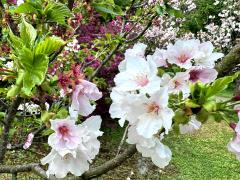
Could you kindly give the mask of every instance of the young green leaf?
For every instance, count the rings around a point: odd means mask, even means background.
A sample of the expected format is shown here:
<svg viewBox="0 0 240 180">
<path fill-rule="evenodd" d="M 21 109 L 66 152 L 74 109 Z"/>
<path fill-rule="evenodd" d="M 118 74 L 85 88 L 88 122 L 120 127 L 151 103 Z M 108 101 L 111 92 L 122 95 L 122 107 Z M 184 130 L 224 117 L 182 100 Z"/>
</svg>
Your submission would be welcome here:
<svg viewBox="0 0 240 180">
<path fill-rule="evenodd" d="M 22 23 L 20 25 L 20 36 L 22 40 L 23 41 L 25 46 L 29 48 L 32 47 L 33 47 L 34 43 L 35 40 L 37 36 L 37 32 L 36 31 L 32 25 L 26 22 L 24 18 L 22 18 Z"/>
<path fill-rule="evenodd" d="M 35 52 L 37 54 L 44 54 L 49 55 L 51 54 L 58 49 L 63 45 L 64 45 L 65 42 L 60 38 L 55 36 L 51 37 L 44 38 L 46 39 L 37 44 Z"/>
<path fill-rule="evenodd" d="M 19 5 L 14 11 L 16 13 L 37 13 L 38 11 L 33 5 L 27 2 L 24 3 Z"/>
<path fill-rule="evenodd" d="M 66 25 L 65 18 L 70 17 L 72 16 L 71 12 L 67 6 L 61 3 L 49 3 L 45 10 L 44 9 L 44 13 L 47 17 L 47 20 L 51 22 L 52 21 L 62 25 Z"/>
</svg>

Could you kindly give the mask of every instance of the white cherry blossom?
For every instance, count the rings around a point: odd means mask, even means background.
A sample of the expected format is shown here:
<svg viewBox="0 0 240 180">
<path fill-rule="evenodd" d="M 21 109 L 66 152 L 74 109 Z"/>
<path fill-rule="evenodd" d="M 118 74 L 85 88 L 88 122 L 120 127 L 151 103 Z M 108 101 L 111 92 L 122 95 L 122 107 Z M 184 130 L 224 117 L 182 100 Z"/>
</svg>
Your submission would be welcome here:
<svg viewBox="0 0 240 180">
<path fill-rule="evenodd" d="M 208 41 L 208 42 L 201 43 L 199 46 L 199 51 L 198 55 L 195 59 L 195 64 L 198 65 L 210 68 L 214 68 L 215 64 L 216 61 L 224 56 L 225 55 L 221 53 L 217 53 L 213 52 L 214 48 L 211 42 Z"/>
<path fill-rule="evenodd" d="M 165 67 L 169 66 L 167 64 L 167 60 L 166 62 L 167 58 L 167 55 L 166 50 L 156 48 L 156 49 L 153 55 L 149 55 L 147 56 L 147 60 L 153 60 L 151 61 L 155 62 L 156 66 L 159 67 Z"/>
<path fill-rule="evenodd" d="M 147 61 L 139 59 L 131 59 L 133 58 L 126 60 L 126 70 L 121 72 L 115 76 L 114 81 L 116 85 L 116 88 L 120 91 L 131 91 L 140 90 L 141 93 L 151 93 L 158 90 L 160 86 L 160 82 L 161 80 L 157 75 L 158 70 L 155 63 L 150 61 Z"/>
<path fill-rule="evenodd" d="M 202 123 L 197 120 L 195 115 L 193 115 L 190 117 L 190 121 L 186 124 L 180 124 L 179 126 L 179 130 L 181 134 L 185 134 L 190 133 L 196 132 L 195 131 L 200 129 Z"/>
<path fill-rule="evenodd" d="M 192 39 L 190 40 L 178 40 L 173 46 L 172 44 L 168 45 L 167 50 L 167 61 L 172 64 L 175 64 L 182 68 L 188 69 L 191 68 L 193 59 L 198 56 L 198 54 L 200 42 L 199 40 Z"/>
</svg>

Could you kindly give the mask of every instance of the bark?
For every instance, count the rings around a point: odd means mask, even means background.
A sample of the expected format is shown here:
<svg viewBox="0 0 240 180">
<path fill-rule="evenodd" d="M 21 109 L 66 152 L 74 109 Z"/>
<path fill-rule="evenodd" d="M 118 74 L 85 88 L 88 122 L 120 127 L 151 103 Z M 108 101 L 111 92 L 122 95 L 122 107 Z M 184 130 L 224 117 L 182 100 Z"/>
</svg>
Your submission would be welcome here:
<svg viewBox="0 0 240 180">
<path fill-rule="evenodd" d="M 240 43 L 238 43 L 223 59 L 223 60 L 219 62 L 216 66 L 217 67 L 215 67 L 218 72 L 219 77 L 225 76 L 226 75 L 230 73 L 228 72 L 231 72 L 236 66 L 236 65 L 240 64 Z"/>
<path fill-rule="evenodd" d="M 8 142 L 9 136 L 9 131 L 10 131 L 13 120 L 17 112 L 17 110 L 23 98 L 17 97 L 13 102 L 8 111 L 7 115 L 5 116 L 3 130 L 0 141 L 0 163 L 2 163 L 6 152 L 6 147 Z"/>
<path fill-rule="evenodd" d="M 98 177 L 115 168 L 119 166 L 129 158 L 133 156 L 136 152 L 136 148 L 135 145 L 131 145 L 121 154 L 120 154 L 116 157 L 106 162 L 102 165 L 92 169 L 86 172 L 80 177 L 72 177 L 66 178 L 64 179 L 71 180 L 82 180 L 91 179 L 97 177 Z M 40 177 L 44 179 L 56 180 L 55 179 L 57 178 L 53 177 L 47 178 L 47 176 L 45 170 L 42 169 L 39 164 L 35 163 L 30 163 L 32 164 L 22 165 L 4 165 L 0 166 L 0 173 L 9 173 L 16 174 L 20 172 L 29 172 L 31 171 Z"/>
</svg>

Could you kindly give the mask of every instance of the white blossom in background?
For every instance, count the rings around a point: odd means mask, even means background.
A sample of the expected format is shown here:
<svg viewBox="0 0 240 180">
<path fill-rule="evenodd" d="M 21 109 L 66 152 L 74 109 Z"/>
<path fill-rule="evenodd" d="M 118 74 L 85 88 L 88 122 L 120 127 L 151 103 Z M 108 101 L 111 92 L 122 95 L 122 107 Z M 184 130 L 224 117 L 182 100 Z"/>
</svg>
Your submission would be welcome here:
<svg viewBox="0 0 240 180">
<path fill-rule="evenodd" d="M 71 120 L 69 117 L 65 119 L 61 120 L 60 119 L 51 121 L 51 128 L 56 132 L 49 136 L 49 144 L 52 148 L 51 152 L 45 157 L 41 161 L 42 165 L 49 164 L 47 172 L 47 176 L 54 175 L 58 178 L 64 178 L 69 172 L 76 176 L 80 176 L 89 169 L 89 165 L 99 152 L 100 142 L 96 139 L 103 134 L 100 130 L 101 120 L 100 116 L 92 116 L 84 121 L 81 125 L 76 125 L 74 120 Z"/>
<path fill-rule="evenodd" d="M 73 41 L 68 43 L 64 49 L 65 51 L 74 52 L 78 52 L 80 50 L 80 46 L 77 39 L 73 39 Z"/>
<path fill-rule="evenodd" d="M 24 0 L 17 0 L 17 6 L 18 6 L 24 3 Z"/>
<path fill-rule="evenodd" d="M 23 112 L 32 114 L 36 114 L 40 113 L 40 106 L 36 104 L 30 103 L 23 103 L 25 104 L 20 104 L 20 107 L 19 105 L 18 110 L 22 111 Z"/>
<path fill-rule="evenodd" d="M 190 133 L 196 132 L 195 131 L 200 129 L 202 123 L 197 120 L 195 115 L 193 115 L 190 117 L 190 121 L 186 124 L 179 124 L 179 130 L 181 134 L 185 134 Z"/>
</svg>

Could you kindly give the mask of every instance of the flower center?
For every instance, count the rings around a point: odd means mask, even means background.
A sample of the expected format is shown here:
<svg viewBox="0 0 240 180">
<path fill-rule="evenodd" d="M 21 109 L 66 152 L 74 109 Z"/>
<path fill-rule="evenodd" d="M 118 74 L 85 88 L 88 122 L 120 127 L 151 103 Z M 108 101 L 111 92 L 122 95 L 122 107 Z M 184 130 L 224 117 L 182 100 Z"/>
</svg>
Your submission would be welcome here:
<svg viewBox="0 0 240 180">
<path fill-rule="evenodd" d="M 185 63 L 189 58 L 189 56 L 185 54 L 181 54 L 178 58 L 178 61 L 181 63 Z"/>
<path fill-rule="evenodd" d="M 190 77 L 189 80 L 193 82 L 195 82 L 199 79 L 200 71 L 196 70 L 193 70 L 189 72 Z"/>
<path fill-rule="evenodd" d="M 136 76 L 135 80 L 138 85 L 142 87 L 146 86 L 149 82 L 148 77 L 147 79 L 147 75 L 140 75 Z"/>
<path fill-rule="evenodd" d="M 148 108 L 147 106 L 148 109 L 148 113 L 154 113 L 158 114 L 158 113 L 160 109 L 159 105 L 157 103 L 153 102 L 154 103 L 148 104 Z"/>
<path fill-rule="evenodd" d="M 69 130 L 67 126 L 63 125 L 64 126 L 60 126 L 58 129 L 61 135 L 63 136 L 67 136 L 69 132 Z"/>
<path fill-rule="evenodd" d="M 174 83 L 174 88 L 178 88 L 181 84 L 179 81 L 175 80 Z"/>
</svg>

